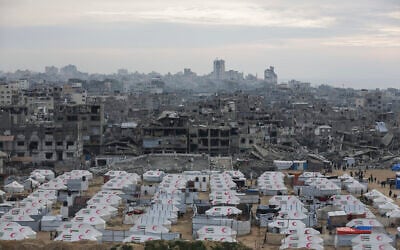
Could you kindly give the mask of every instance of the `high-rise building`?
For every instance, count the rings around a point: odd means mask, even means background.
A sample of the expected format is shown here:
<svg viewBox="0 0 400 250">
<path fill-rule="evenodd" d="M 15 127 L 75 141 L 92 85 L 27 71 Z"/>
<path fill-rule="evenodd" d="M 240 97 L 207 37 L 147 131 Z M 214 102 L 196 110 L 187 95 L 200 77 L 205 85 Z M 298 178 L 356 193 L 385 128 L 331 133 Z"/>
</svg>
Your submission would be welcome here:
<svg viewBox="0 0 400 250">
<path fill-rule="evenodd" d="M 225 61 L 221 59 L 222 60 L 215 59 L 213 65 L 213 75 L 214 79 L 221 80 L 225 78 Z"/>
<path fill-rule="evenodd" d="M 269 68 L 264 71 L 264 80 L 269 84 L 277 84 L 277 75 L 274 71 L 274 67 L 272 66 L 269 67 Z"/>
</svg>

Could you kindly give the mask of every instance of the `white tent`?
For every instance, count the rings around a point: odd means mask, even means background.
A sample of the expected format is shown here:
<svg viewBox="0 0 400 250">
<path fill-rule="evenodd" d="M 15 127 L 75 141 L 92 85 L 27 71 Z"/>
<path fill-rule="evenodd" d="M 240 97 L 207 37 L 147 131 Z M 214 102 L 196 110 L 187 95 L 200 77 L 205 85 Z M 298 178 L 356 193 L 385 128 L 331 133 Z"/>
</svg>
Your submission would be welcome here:
<svg viewBox="0 0 400 250">
<path fill-rule="evenodd" d="M 64 222 L 55 230 L 58 232 L 64 232 L 62 231 L 69 232 L 67 231 L 72 230 L 85 231 L 90 230 L 91 233 L 95 235 L 96 238 L 103 235 L 102 234 L 102 233 L 89 224 L 85 223 L 69 222 Z"/>
<path fill-rule="evenodd" d="M 365 226 L 378 227 L 383 227 L 383 226 L 378 220 L 374 219 L 365 219 L 362 218 L 358 219 L 354 219 L 347 223 L 346 226 L 348 227 Z"/>
<path fill-rule="evenodd" d="M 395 250 L 395 248 L 391 245 L 388 243 L 362 243 L 352 246 L 352 249 L 355 250 Z"/>
<path fill-rule="evenodd" d="M 364 198 L 365 197 L 370 200 L 372 200 L 379 197 L 384 196 L 381 192 L 375 189 L 374 189 L 369 192 L 364 194 Z"/>
<path fill-rule="evenodd" d="M 379 213 L 382 215 L 384 215 L 388 212 L 398 209 L 399 209 L 399 206 L 393 203 L 389 202 L 378 206 Z"/>
<path fill-rule="evenodd" d="M 198 237 L 205 237 L 211 235 L 215 236 L 219 236 L 223 237 L 224 236 L 228 236 L 234 239 L 236 238 L 237 232 L 233 230 L 232 229 L 232 228 L 225 226 L 204 226 L 198 230 L 197 233 Z"/>
<path fill-rule="evenodd" d="M 358 194 L 365 193 L 367 190 L 367 186 L 360 183 L 361 182 L 355 181 L 354 182 L 348 185 L 347 186 L 347 190 L 352 194 Z"/>
<path fill-rule="evenodd" d="M 307 227 L 305 225 L 302 221 L 296 220 L 276 220 L 274 221 L 269 223 L 268 226 L 268 230 L 270 231 L 274 231 L 274 229 L 278 229 L 279 232 L 282 233 L 286 232 L 288 230 L 303 230 Z"/>
<path fill-rule="evenodd" d="M 114 207 L 118 207 L 121 202 L 122 198 L 117 195 L 111 194 L 105 194 L 107 195 L 101 194 L 95 194 L 87 203 L 88 205 L 103 204 L 109 205 Z"/>
<path fill-rule="evenodd" d="M 58 241 L 75 242 L 85 240 L 94 241 L 98 241 L 98 238 L 97 238 L 92 234 L 90 232 L 86 233 L 81 231 L 70 231 L 66 232 L 61 232 L 61 234 L 53 240 Z"/>
<path fill-rule="evenodd" d="M 380 207 L 378 206 L 389 202 L 393 202 L 393 200 L 392 199 L 385 196 L 380 196 L 380 197 L 373 199 L 373 206 L 376 208 Z"/>
<path fill-rule="evenodd" d="M 24 191 L 24 186 L 20 184 L 16 181 L 14 181 L 4 186 L 4 190 L 9 193 L 20 193 Z"/>
<path fill-rule="evenodd" d="M 0 231 L 3 229 L 10 228 L 17 229 L 18 231 L 26 236 L 26 238 L 32 238 L 30 239 L 36 238 L 36 232 L 29 227 L 27 226 L 22 226 L 16 222 L 0 222 Z"/>
<path fill-rule="evenodd" d="M 145 215 L 147 216 L 154 217 L 160 217 L 168 219 L 172 224 L 176 224 L 178 220 L 178 216 L 176 212 L 169 211 L 165 211 L 159 210 L 161 211 L 149 210 L 151 211 L 147 211 Z"/>
<path fill-rule="evenodd" d="M 31 173 L 30 178 L 31 178 L 39 182 L 40 183 L 44 183 L 46 181 L 46 177 L 38 172 L 33 172 L 35 173 Z"/>
<path fill-rule="evenodd" d="M 239 209 L 235 207 L 231 206 L 215 206 L 206 211 L 205 214 L 209 216 L 224 216 L 237 215 L 242 213 L 243 212 Z"/>
<path fill-rule="evenodd" d="M 37 188 L 40 184 L 39 182 L 31 178 L 26 179 L 23 183 L 24 185 L 24 189 L 26 190 L 29 190 Z"/>
<path fill-rule="evenodd" d="M 106 224 L 104 220 L 98 216 L 89 216 L 83 215 L 85 216 L 76 216 L 71 220 L 72 222 L 83 223 L 89 224 L 97 229 L 105 229 L 105 224 Z"/>
<path fill-rule="evenodd" d="M 296 234 L 292 234 L 294 235 L 290 235 L 283 239 L 281 241 L 282 244 L 286 243 L 295 242 L 309 242 L 317 244 L 321 244 L 323 243 L 323 239 L 318 235 L 312 235 Z"/>
<path fill-rule="evenodd" d="M 143 175 L 143 179 L 144 181 L 155 182 L 161 182 L 163 180 L 163 176 L 166 174 L 162 171 L 158 171 L 160 170 L 153 171 L 152 170 L 145 172 Z"/>
<path fill-rule="evenodd" d="M 1 221 L 5 222 L 9 222 L 13 221 L 16 222 L 35 221 L 29 215 L 25 214 L 20 214 L 14 215 L 7 213 L 8 214 L 4 214 L 0 219 L 0 223 Z"/>
<path fill-rule="evenodd" d="M 351 241 L 352 243 L 352 245 L 356 245 L 366 243 L 389 243 L 393 242 L 393 239 L 388 236 L 387 234 L 381 233 L 374 233 L 370 234 L 363 234 L 355 236 Z"/>
<path fill-rule="evenodd" d="M 281 245 L 279 249 L 283 250 L 284 249 L 288 249 L 301 248 L 319 250 L 323 250 L 324 248 L 322 245 L 313 243 L 312 242 L 298 241 L 294 241 L 292 242 L 288 242 Z"/>
<path fill-rule="evenodd" d="M 28 206 L 29 207 L 25 207 L 13 208 L 6 213 L 14 216 L 17 215 L 39 215 L 39 212 L 37 208 Z"/>
<path fill-rule="evenodd" d="M 134 232 L 141 231 L 145 233 L 153 233 L 157 234 L 162 233 L 168 233 L 169 231 L 169 229 L 161 225 L 135 225 L 129 229 L 129 231 Z"/>
<path fill-rule="evenodd" d="M 141 235 L 137 234 L 133 234 L 123 240 L 124 243 L 132 242 L 139 243 L 143 243 L 147 241 L 158 240 L 162 239 L 158 236 Z"/>
<path fill-rule="evenodd" d="M 283 170 L 288 169 L 293 165 L 293 161 L 284 161 L 274 160 L 273 163 L 277 168 L 279 170 Z"/>
<path fill-rule="evenodd" d="M 42 174 L 40 175 L 46 176 L 44 177 L 48 180 L 51 180 L 55 178 L 55 175 L 53 171 L 44 169 L 37 169 L 33 171 L 32 170 L 31 175 L 37 173 Z"/>
<path fill-rule="evenodd" d="M 235 242 L 237 241 L 233 238 L 229 236 L 224 236 L 208 235 L 203 235 L 199 237 L 198 240 L 207 241 L 225 242 Z"/>
<path fill-rule="evenodd" d="M 113 217 L 118 215 L 118 209 L 109 205 L 105 204 L 98 204 L 90 205 L 91 204 L 87 205 L 87 208 L 90 209 L 97 209 L 104 210 L 108 212 Z"/>
<path fill-rule="evenodd" d="M 93 178 L 93 174 L 87 170 L 73 170 L 71 171 L 70 172 L 71 176 L 75 177 L 79 177 L 80 178 L 84 176 L 85 176 L 87 180 L 92 180 Z"/>
<path fill-rule="evenodd" d="M 386 213 L 386 216 L 390 218 L 400 218 L 400 209 L 396 209 L 391 211 L 390 211 Z"/>
<path fill-rule="evenodd" d="M 39 189 L 50 190 L 67 190 L 67 186 L 61 181 L 53 181 L 56 179 L 53 179 L 53 180 L 43 184 L 39 186 Z"/>
<path fill-rule="evenodd" d="M 296 228 L 292 229 L 285 229 L 281 231 L 281 234 L 297 234 L 314 235 L 318 235 L 322 234 L 318 231 L 312 228 Z"/>
<path fill-rule="evenodd" d="M 0 239 L 5 240 L 14 240 L 31 239 L 35 239 L 36 237 L 36 232 L 31 229 L 31 228 L 26 226 L 22 226 L 15 222 L 0 222 L 0 236 L 1 234 Z"/>
<path fill-rule="evenodd" d="M 101 209 L 89 209 L 85 208 L 80 210 L 76 213 L 76 216 L 98 216 L 104 220 L 107 221 L 111 219 L 111 212 L 110 214 L 107 210 Z"/>
<path fill-rule="evenodd" d="M 284 219 L 299 220 L 303 220 L 308 218 L 309 217 L 300 211 L 286 210 L 278 212 L 277 219 Z"/>
<path fill-rule="evenodd" d="M 145 214 L 141 216 L 140 216 L 135 223 L 136 226 L 158 225 L 160 225 L 167 228 L 167 229 L 171 229 L 172 223 L 171 221 L 164 217 L 154 216 L 149 216 Z"/>
</svg>

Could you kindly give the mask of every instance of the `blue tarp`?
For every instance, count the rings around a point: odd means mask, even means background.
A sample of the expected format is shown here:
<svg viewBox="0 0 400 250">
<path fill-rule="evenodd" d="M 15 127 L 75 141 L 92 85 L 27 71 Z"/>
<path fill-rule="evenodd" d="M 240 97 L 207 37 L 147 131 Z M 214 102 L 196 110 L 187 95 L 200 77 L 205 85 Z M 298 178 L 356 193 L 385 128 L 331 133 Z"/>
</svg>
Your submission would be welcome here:
<svg viewBox="0 0 400 250">
<path fill-rule="evenodd" d="M 400 189 L 400 178 L 396 178 L 396 189 Z"/>
<path fill-rule="evenodd" d="M 365 226 L 359 225 L 354 227 L 356 228 L 354 229 L 361 230 L 371 230 L 372 228 L 372 226 Z"/>
<path fill-rule="evenodd" d="M 392 166 L 392 171 L 400 171 L 400 164 L 396 164 Z"/>
</svg>

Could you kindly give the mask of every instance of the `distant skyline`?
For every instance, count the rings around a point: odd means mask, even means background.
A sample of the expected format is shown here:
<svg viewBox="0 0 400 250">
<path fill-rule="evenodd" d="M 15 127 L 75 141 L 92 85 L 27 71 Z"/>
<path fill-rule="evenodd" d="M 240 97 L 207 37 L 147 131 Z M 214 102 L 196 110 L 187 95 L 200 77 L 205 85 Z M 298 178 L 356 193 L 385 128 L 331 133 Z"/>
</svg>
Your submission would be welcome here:
<svg viewBox="0 0 400 250">
<path fill-rule="evenodd" d="M 109 1 L 103 0 L 65 1 L 43 0 L 0 0 L 0 71 L 11 71 L 22 69 L 44 71 L 45 66 L 54 65 L 58 67 L 74 63 L 82 72 L 99 73 L 114 73 L 120 68 L 142 72 L 176 73 L 187 67 L 200 75 L 212 72 L 212 61 L 217 57 L 226 60 L 226 70 L 232 69 L 262 77 L 264 69 L 273 64 L 280 80 L 296 79 L 316 84 L 328 84 L 340 87 L 369 88 L 400 87 L 400 0 L 394 0 L 325 0 L 294 1 L 290 0 L 218 0 L 187 1 L 171 0 L 119 0 Z"/>
</svg>

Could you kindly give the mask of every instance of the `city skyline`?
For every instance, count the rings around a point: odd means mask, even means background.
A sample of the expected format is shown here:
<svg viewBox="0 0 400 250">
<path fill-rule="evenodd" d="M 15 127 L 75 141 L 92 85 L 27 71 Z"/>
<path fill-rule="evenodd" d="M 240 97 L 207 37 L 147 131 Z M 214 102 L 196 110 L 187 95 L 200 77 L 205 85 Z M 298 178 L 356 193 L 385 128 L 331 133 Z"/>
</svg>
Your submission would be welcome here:
<svg viewBox="0 0 400 250">
<path fill-rule="evenodd" d="M 22 69 L 41 71 L 48 65 L 60 66 L 72 63 L 85 72 L 112 73 L 121 68 L 126 68 L 130 71 L 149 72 L 154 70 L 163 74 L 179 72 L 188 67 L 200 75 L 212 72 L 212 61 L 217 57 L 226 60 L 226 68 L 262 76 L 265 69 L 273 64 L 280 79 L 296 79 L 313 83 L 359 88 L 399 87 L 400 43 L 400 3 L 394 0 L 370 1 L 316 1 L 253 1 L 175 1 L 112 1 L 74 1 L 64 2 L 19 0 L 15 1 L 0 1 L 0 53 L 1 59 L 0 70 L 11 71 Z"/>
</svg>

